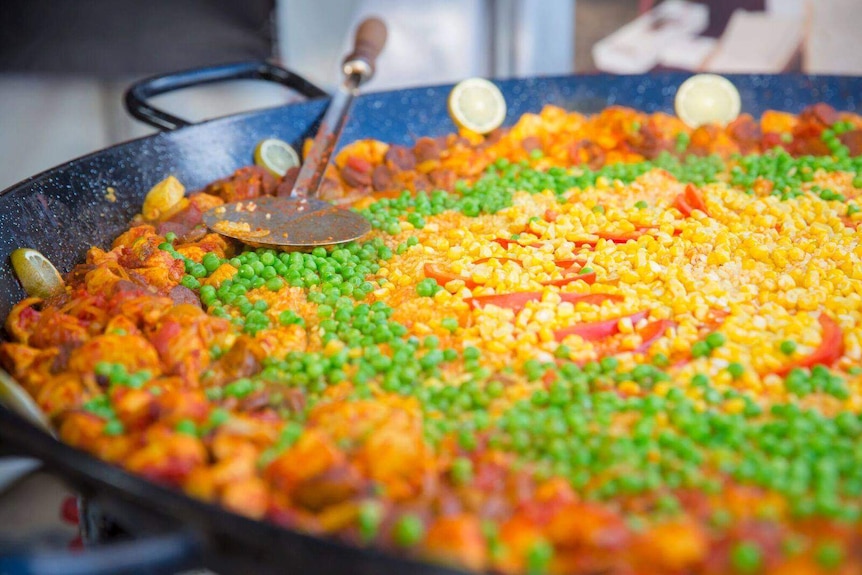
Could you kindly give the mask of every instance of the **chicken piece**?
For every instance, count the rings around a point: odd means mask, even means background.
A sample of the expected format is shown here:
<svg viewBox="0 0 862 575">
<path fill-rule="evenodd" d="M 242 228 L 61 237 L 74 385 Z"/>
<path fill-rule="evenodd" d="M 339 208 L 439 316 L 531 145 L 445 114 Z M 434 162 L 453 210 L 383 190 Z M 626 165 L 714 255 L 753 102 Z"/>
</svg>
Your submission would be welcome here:
<svg viewBox="0 0 862 575">
<path fill-rule="evenodd" d="M 274 195 L 278 182 L 275 177 L 262 167 L 256 166 L 247 166 L 237 170 L 229 177 L 213 183 L 206 187 L 204 192 L 217 197 L 226 202 L 232 202 L 256 198 L 262 196 L 269 196 Z"/>
<path fill-rule="evenodd" d="M 487 545 L 477 516 L 462 514 L 437 519 L 429 526 L 424 542 L 424 554 L 435 562 L 481 571 L 485 569 L 487 560 Z"/>
<path fill-rule="evenodd" d="M 209 386 L 220 386 L 236 379 L 256 375 L 261 369 L 261 363 L 267 354 L 258 341 L 251 337 L 242 334 L 235 341 L 228 351 L 210 366 L 211 375 L 204 382 Z"/>
<path fill-rule="evenodd" d="M 166 386 L 163 379 L 156 381 L 164 391 L 155 399 L 154 408 L 160 422 L 173 427 L 182 420 L 188 419 L 200 424 L 205 420 L 210 410 L 210 405 L 205 395 L 197 390 L 181 389 L 177 386 Z M 169 378 L 178 384 L 183 381 L 179 378 Z"/>
<path fill-rule="evenodd" d="M 142 446 L 132 451 L 122 463 L 128 470 L 141 475 L 150 480 L 175 486 L 183 484 L 185 477 L 195 468 L 205 464 L 207 459 L 207 450 L 199 438 L 175 432 L 171 429 L 163 426 L 156 426 L 148 429 L 143 440 Z"/>
<path fill-rule="evenodd" d="M 290 494 L 302 482 L 319 475 L 331 468 L 345 463 L 345 456 L 328 436 L 322 432 L 314 429 L 306 429 L 297 442 L 272 461 L 265 471 L 265 476 L 278 491 Z"/>
<path fill-rule="evenodd" d="M 265 481 L 257 477 L 249 477 L 227 485 L 221 495 L 220 502 L 225 508 L 239 514 L 255 519 L 262 519 L 269 508 L 269 489 Z"/>
<path fill-rule="evenodd" d="M 636 563 L 645 569 L 655 572 L 671 572 L 675 573 L 694 572 L 706 557 L 709 545 L 707 535 L 699 524 L 689 520 L 681 519 L 650 527 L 635 543 L 633 552 L 636 558 Z"/>
<path fill-rule="evenodd" d="M 400 500 L 416 496 L 421 492 L 425 478 L 434 462 L 427 452 L 423 436 L 421 415 L 409 413 L 405 410 L 392 409 L 387 419 L 368 434 L 358 451 L 356 461 L 361 471 L 369 478 L 384 485 L 388 496 L 395 500 Z"/>
<path fill-rule="evenodd" d="M 183 304 L 173 307 L 160 317 L 149 337 L 165 368 L 166 373 L 181 376 L 190 386 L 197 386 L 201 372 L 210 362 L 209 348 L 222 335 L 228 332 L 230 323 L 226 320 L 208 316 L 200 308 L 190 304 Z"/>
<path fill-rule="evenodd" d="M 31 297 L 23 300 L 14 305 L 6 319 L 5 326 L 7 333 L 11 335 L 14 340 L 24 344 L 28 344 L 32 329 L 41 317 L 41 313 L 34 307 L 43 301 L 39 298 Z"/>
<path fill-rule="evenodd" d="M 34 362 L 41 352 L 40 350 L 25 344 L 4 342 L 0 344 L 0 364 L 16 379 L 22 380 L 30 371 Z"/>
<path fill-rule="evenodd" d="M 162 371 L 157 353 L 152 344 L 144 338 L 138 335 L 128 334 L 124 335 L 114 333 L 96 336 L 79 347 L 73 350 L 69 358 L 68 368 L 82 377 L 94 381 L 94 370 L 97 363 L 106 362 L 123 364 L 130 373 L 148 369 L 152 375 L 158 375 Z"/>
<path fill-rule="evenodd" d="M 35 400 L 43 412 L 51 419 L 57 418 L 69 411 L 78 409 L 83 402 L 85 388 L 79 377 L 71 373 L 64 373 L 54 377 L 47 378 L 34 395 Z"/>
<path fill-rule="evenodd" d="M 143 389 L 134 389 L 122 386 L 114 386 L 110 392 L 111 403 L 118 418 L 123 424 L 126 429 L 131 431 L 144 429 L 156 419 L 157 413 L 154 408 L 156 397 L 148 391 Z"/>
</svg>

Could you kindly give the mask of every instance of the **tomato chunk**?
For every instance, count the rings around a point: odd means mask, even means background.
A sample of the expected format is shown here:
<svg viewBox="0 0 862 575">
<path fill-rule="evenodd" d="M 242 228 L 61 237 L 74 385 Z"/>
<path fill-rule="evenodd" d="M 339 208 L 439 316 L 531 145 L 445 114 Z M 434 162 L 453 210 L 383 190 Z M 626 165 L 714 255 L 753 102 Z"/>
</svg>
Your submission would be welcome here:
<svg viewBox="0 0 862 575">
<path fill-rule="evenodd" d="M 817 348 L 810 354 L 784 366 L 774 373 L 783 377 L 795 368 L 809 368 L 819 364 L 829 366 L 839 359 L 844 354 L 844 346 L 843 331 L 836 321 L 826 314 L 822 312 L 818 319 L 822 332 L 821 341 Z"/>
<path fill-rule="evenodd" d="M 529 301 L 541 301 L 543 292 L 538 291 L 520 292 L 473 297 L 464 300 L 476 309 L 490 305 L 513 310 L 517 312 L 523 309 Z M 581 302 L 593 305 L 599 305 L 605 301 L 611 301 L 618 302 L 624 300 L 623 296 L 615 294 L 589 293 L 591 294 L 561 293 L 560 297 L 562 302 L 576 303 Z"/>
<path fill-rule="evenodd" d="M 558 330 L 554 332 L 555 340 L 560 341 L 571 335 L 578 335 L 587 341 L 597 341 L 615 335 L 620 332 L 618 325 L 620 320 L 627 318 L 634 324 L 647 317 L 649 311 L 641 311 L 634 314 L 629 315 L 602 321 L 582 323 Z"/>
</svg>

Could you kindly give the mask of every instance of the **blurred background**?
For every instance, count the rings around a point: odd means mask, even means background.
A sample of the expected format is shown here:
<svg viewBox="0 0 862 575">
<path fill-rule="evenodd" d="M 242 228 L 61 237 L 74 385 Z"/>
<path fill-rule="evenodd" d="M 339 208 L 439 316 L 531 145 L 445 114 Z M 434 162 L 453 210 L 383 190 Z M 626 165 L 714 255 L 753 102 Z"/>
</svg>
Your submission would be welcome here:
<svg viewBox="0 0 862 575">
<path fill-rule="evenodd" d="M 663 70 L 703 70 L 723 72 L 789 72 L 862 74 L 861 1 L 853 0 L 242 0 L 1 0 L 0 5 L 0 189 L 54 165 L 108 145 L 152 133 L 151 129 L 127 117 L 121 106 L 123 90 L 135 79 L 182 69 L 253 58 L 271 58 L 329 90 L 336 82 L 352 28 L 363 16 L 378 14 L 388 22 L 391 38 L 369 90 L 452 82 L 471 76 L 503 77 L 573 73 L 640 73 Z M 158 104 L 184 118 L 198 120 L 250 109 L 279 105 L 291 99 L 281 87 L 250 81 L 200 89 L 159 97 Z"/>
</svg>

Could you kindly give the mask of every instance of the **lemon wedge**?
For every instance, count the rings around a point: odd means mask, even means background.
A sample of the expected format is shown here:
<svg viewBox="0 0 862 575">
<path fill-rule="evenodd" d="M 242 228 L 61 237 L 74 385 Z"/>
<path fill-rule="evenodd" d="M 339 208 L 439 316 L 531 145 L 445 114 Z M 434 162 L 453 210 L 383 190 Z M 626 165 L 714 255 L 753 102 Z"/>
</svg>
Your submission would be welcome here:
<svg viewBox="0 0 862 575">
<path fill-rule="evenodd" d="M 458 83 L 452 90 L 448 99 L 448 110 L 453 120 L 458 127 L 467 129 L 480 134 L 485 134 L 499 127 L 505 119 L 507 108 L 506 102 L 499 88 L 489 81 L 481 78 L 471 78 Z"/>
<path fill-rule="evenodd" d="M 150 221 L 161 221 L 166 219 L 181 209 L 184 208 L 188 201 L 183 202 L 185 194 L 185 189 L 182 183 L 178 179 L 173 176 L 169 176 L 151 188 L 145 197 L 142 208 L 142 214 L 145 220 Z"/>
<path fill-rule="evenodd" d="M 300 165 L 300 159 L 296 151 L 287 143 L 279 139 L 273 138 L 269 138 L 263 140 L 258 143 L 254 151 L 254 163 L 259 166 L 264 168 L 276 177 L 283 177 L 290 168 Z"/>
<path fill-rule="evenodd" d="M 723 124 L 731 122 L 739 115 L 741 108 L 740 94 L 735 86 L 724 77 L 712 74 L 700 74 L 688 78 L 678 89 L 675 98 L 675 110 L 679 118 L 689 126 L 695 128 L 701 125 L 715 122 Z"/>
<path fill-rule="evenodd" d="M 29 248 L 19 248 L 12 252 L 11 261 L 14 270 L 26 293 L 31 297 L 48 298 L 63 292 L 65 288 L 64 282 L 59 272 L 47 258 L 37 250 Z"/>
</svg>

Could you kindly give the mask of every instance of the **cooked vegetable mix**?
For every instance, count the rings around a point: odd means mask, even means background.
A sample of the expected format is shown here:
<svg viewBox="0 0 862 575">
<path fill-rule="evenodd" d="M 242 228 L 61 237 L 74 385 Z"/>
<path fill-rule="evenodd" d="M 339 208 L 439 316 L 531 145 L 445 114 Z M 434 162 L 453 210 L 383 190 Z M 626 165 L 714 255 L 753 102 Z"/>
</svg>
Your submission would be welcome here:
<svg viewBox="0 0 862 575">
<path fill-rule="evenodd" d="M 142 213 L 107 252 L 95 247 L 53 295 L 33 294 L 16 306 L 5 323 L 12 342 L 0 344 L 0 360 L 53 419 L 63 440 L 132 471 L 251 517 L 463 568 L 511 573 L 854 573 L 862 570 L 862 251 L 860 236 L 862 180 L 862 118 L 817 104 L 796 115 L 771 111 L 758 120 L 744 114 L 725 127 L 709 123 L 692 130 L 675 117 L 612 107 L 591 118 L 550 106 L 486 137 L 467 131 L 402 147 L 362 140 L 343 149 L 328 173 L 324 194 L 366 216 L 375 230 L 365 241 L 305 253 L 250 249 L 205 230 L 200 213 L 224 202 L 288 192 L 293 182 L 253 166 L 187 195 L 177 180 L 166 180 L 149 193 Z"/>
</svg>

